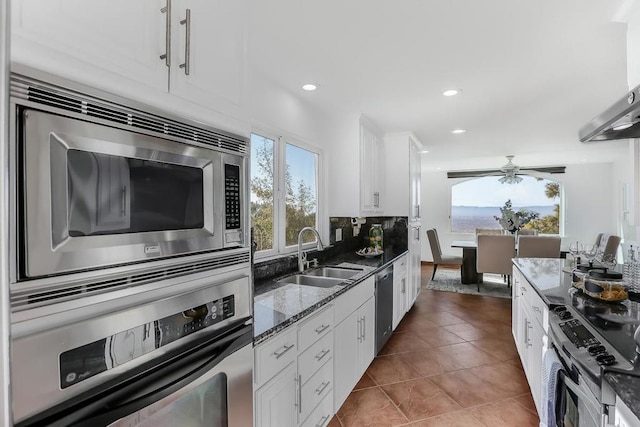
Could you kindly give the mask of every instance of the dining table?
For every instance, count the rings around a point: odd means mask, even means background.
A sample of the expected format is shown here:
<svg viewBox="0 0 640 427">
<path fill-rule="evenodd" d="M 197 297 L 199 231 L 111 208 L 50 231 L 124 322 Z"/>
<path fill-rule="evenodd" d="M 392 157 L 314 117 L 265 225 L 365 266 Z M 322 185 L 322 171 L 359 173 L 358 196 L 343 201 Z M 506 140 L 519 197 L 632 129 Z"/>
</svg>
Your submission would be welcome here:
<svg viewBox="0 0 640 427">
<path fill-rule="evenodd" d="M 462 248 L 463 252 L 462 255 L 461 278 L 461 284 L 473 284 L 482 283 L 483 279 L 483 274 L 477 272 L 476 262 L 477 252 L 477 241 L 473 240 L 458 240 L 452 242 L 451 247 L 454 248 Z M 568 252 L 565 250 L 561 250 L 561 258 L 565 258 Z"/>
</svg>

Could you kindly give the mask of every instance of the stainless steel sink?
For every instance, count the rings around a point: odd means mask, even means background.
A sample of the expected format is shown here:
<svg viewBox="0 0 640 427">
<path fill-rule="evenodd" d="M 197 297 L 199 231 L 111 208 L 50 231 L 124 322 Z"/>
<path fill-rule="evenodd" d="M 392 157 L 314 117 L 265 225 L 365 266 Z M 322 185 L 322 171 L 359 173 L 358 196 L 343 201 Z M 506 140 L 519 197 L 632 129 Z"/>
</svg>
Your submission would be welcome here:
<svg viewBox="0 0 640 427">
<path fill-rule="evenodd" d="M 333 287 L 337 285 L 346 284 L 344 279 L 311 275 L 301 274 L 297 274 L 279 280 L 279 282 L 286 283 L 302 285 L 325 288 Z"/>
<path fill-rule="evenodd" d="M 349 279 L 362 272 L 363 270 L 349 268 L 331 267 L 323 267 L 307 271 L 303 274 L 307 275 L 334 278 L 345 279 Z"/>
</svg>

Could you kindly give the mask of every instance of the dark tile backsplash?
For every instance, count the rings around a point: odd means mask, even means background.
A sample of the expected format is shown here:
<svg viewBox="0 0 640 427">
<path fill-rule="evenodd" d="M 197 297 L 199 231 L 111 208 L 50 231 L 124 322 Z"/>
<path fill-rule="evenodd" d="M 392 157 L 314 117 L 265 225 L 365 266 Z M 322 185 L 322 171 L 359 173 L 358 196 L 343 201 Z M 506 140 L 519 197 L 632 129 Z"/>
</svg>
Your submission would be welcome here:
<svg viewBox="0 0 640 427">
<path fill-rule="evenodd" d="M 383 232 L 383 241 L 385 250 L 391 247 L 398 252 L 406 251 L 408 242 L 407 217 L 366 217 L 366 222 L 360 226 L 359 234 L 355 236 L 351 217 L 330 217 L 330 236 L 329 247 L 320 252 L 314 250 L 308 251 L 308 259 L 318 258 L 320 264 L 345 252 L 354 252 L 359 249 L 370 246 L 368 234 L 372 224 L 382 224 Z M 297 269 L 297 254 L 292 254 L 275 259 L 255 262 L 253 266 L 253 274 L 255 282 L 281 276 L 293 272 Z M 337 228 L 342 228 L 342 241 L 336 243 L 335 238 Z"/>
</svg>

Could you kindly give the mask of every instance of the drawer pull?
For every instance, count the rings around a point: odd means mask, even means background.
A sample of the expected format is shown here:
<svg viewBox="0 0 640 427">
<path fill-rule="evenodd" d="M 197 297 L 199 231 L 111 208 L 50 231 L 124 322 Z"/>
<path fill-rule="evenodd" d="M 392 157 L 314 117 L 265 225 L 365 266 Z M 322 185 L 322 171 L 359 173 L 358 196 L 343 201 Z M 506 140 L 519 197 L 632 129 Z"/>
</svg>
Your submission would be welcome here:
<svg viewBox="0 0 640 427">
<path fill-rule="evenodd" d="M 323 382 L 315 391 L 317 395 L 321 395 L 324 390 L 329 386 L 330 382 L 331 381 L 325 381 L 327 382 Z"/>
<path fill-rule="evenodd" d="M 321 334 L 324 331 L 330 327 L 330 325 L 328 325 L 322 324 L 322 325 L 315 329 L 315 331 L 317 334 Z"/>
<path fill-rule="evenodd" d="M 300 373 L 298 376 L 298 401 L 299 403 L 298 408 L 299 414 L 303 413 L 302 412 L 302 377 Z"/>
<path fill-rule="evenodd" d="M 360 317 L 357 321 L 358 333 L 358 338 L 357 336 L 358 342 L 362 342 L 362 332 L 361 323 L 362 321 Z"/>
<path fill-rule="evenodd" d="M 328 419 L 329 419 L 329 415 L 324 415 L 320 420 L 318 424 L 316 424 L 316 427 L 323 427 Z"/>
<path fill-rule="evenodd" d="M 279 352 L 277 351 L 275 351 L 271 354 L 277 358 L 278 359 L 294 347 L 293 343 L 292 345 L 285 345 L 283 346 L 283 350 Z"/>
<path fill-rule="evenodd" d="M 330 353 L 330 350 L 328 349 L 322 351 L 315 356 L 316 360 L 319 361 L 323 359 L 326 355 Z"/>
</svg>

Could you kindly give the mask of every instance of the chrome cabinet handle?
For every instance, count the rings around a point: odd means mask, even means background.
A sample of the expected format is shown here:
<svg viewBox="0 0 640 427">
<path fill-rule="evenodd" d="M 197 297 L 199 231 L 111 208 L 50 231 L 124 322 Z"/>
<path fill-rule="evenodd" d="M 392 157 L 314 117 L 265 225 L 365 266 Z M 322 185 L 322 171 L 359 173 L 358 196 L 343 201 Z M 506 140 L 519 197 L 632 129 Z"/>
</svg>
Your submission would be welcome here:
<svg viewBox="0 0 640 427">
<path fill-rule="evenodd" d="M 126 203 L 127 187 L 125 186 L 123 186 L 121 190 L 121 216 L 126 216 Z"/>
<path fill-rule="evenodd" d="M 323 382 L 315 391 L 317 395 L 321 395 L 324 390 L 329 386 L 330 382 L 331 381 L 325 381 L 327 382 Z"/>
<path fill-rule="evenodd" d="M 190 75 L 190 50 L 191 28 L 191 13 L 190 9 L 186 9 L 186 15 L 185 19 L 180 21 L 180 25 L 185 25 L 185 62 L 179 65 L 180 69 L 184 68 L 185 75 Z"/>
<path fill-rule="evenodd" d="M 374 207 L 379 207 L 379 192 L 375 192 L 373 193 L 374 199 Z"/>
<path fill-rule="evenodd" d="M 315 331 L 317 334 L 321 334 L 324 331 L 330 327 L 330 325 L 328 325 L 322 324 L 322 325 L 315 329 Z"/>
<path fill-rule="evenodd" d="M 319 422 L 315 427 L 323 427 L 328 419 L 329 419 L 329 415 L 324 415 Z"/>
<path fill-rule="evenodd" d="M 361 319 L 360 317 L 357 321 L 358 326 L 358 333 L 357 337 L 359 343 L 360 342 L 362 341 L 362 330 Z"/>
<path fill-rule="evenodd" d="M 366 341 L 366 317 L 364 316 L 360 319 L 362 319 L 361 323 L 362 329 L 362 341 Z"/>
<path fill-rule="evenodd" d="M 160 55 L 160 59 L 164 59 L 167 67 L 171 67 L 171 0 L 166 0 L 166 6 L 160 9 L 161 13 L 166 13 L 165 22 L 165 29 L 166 33 L 165 38 L 165 54 Z"/>
<path fill-rule="evenodd" d="M 535 306 L 532 305 L 532 309 L 537 312 L 540 313 L 541 313 L 541 309 L 539 307 Z"/>
<path fill-rule="evenodd" d="M 277 358 L 275 359 L 278 359 L 284 355 L 286 353 L 291 350 L 294 346 L 293 344 L 288 346 L 286 345 L 283 346 L 284 350 L 280 352 L 276 351 L 275 351 L 271 354 Z"/>
<path fill-rule="evenodd" d="M 526 325 L 527 329 L 526 338 L 526 345 L 527 347 L 531 347 L 532 345 L 530 342 L 529 329 L 532 329 L 531 322 L 529 322 L 527 321 Z"/>
<path fill-rule="evenodd" d="M 524 341 L 525 345 L 528 345 L 528 321 L 529 320 L 525 319 L 524 328 Z"/>
<path fill-rule="evenodd" d="M 316 360 L 319 361 L 323 359 L 326 355 L 330 353 L 330 350 L 328 349 L 322 351 L 315 356 Z"/>
<path fill-rule="evenodd" d="M 301 388 L 302 390 L 302 385 L 301 374 L 299 374 L 298 377 L 298 397 L 299 403 L 298 408 L 300 415 L 302 412 L 302 393 Z"/>
</svg>

